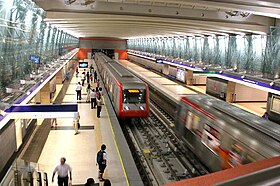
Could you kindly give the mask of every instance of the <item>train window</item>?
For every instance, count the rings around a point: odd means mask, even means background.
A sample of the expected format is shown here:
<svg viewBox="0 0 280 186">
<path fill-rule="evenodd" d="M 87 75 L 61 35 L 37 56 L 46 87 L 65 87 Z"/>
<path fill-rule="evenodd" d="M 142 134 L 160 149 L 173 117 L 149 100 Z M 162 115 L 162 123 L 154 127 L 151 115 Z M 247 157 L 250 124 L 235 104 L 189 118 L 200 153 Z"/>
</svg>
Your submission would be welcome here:
<svg viewBox="0 0 280 186">
<path fill-rule="evenodd" d="M 250 155 L 248 150 L 243 148 L 243 147 L 235 143 L 235 144 L 232 145 L 231 148 L 229 155 L 230 156 L 228 162 L 232 167 L 235 167 L 244 164 L 246 164 L 257 161 Z"/>
<path fill-rule="evenodd" d="M 123 92 L 123 102 L 126 103 L 145 103 L 146 101 L 146 90 L 144 89 L 124 89 Z"/>
<path fill-rule="evenodd" d="M 188 113 L 185 119 L 185 127 L 190 130 L 196 131 L 199 127 L 200 118 L 196 115 L 189 111 L 188 112 Z"/>
<path fill-rule="evenodd" d="M 207 124 L 205 124 L 203 133 L 202 138 L 202 143 L 205 145 L 214 152 L 216 153 L 219 148 L 221 140 L 221 136 L 219 132 L 215 129 Z"/>
</svg>

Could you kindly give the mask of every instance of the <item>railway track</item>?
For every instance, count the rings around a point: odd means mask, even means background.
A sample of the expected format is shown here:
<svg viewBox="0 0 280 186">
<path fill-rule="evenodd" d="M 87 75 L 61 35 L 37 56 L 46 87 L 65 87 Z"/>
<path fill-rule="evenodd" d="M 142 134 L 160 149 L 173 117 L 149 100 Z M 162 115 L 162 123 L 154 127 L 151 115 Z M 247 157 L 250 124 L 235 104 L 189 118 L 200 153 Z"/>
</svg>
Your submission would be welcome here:
<svg viewBox="0 0 280 186">
<path fill-rule="evenodd" d="M 166 183 L 194 177 L 206 174 L 209 172 L 196 159 L 196 157 L 189 150 L 185 148 L 181 141 L 176 136 L 173 130 L 174 126 L 174 120 L 158 106 L 156 106 L 151 100 L 150 107 L 150 116 L 146 119 L 139 119 L 132 121 L 132 123 L 123 125 L 125 135 L 130 143 L 131 150 L 134 154 L 133 155 L 145 185 L 161 185 Z"/>
</svg>

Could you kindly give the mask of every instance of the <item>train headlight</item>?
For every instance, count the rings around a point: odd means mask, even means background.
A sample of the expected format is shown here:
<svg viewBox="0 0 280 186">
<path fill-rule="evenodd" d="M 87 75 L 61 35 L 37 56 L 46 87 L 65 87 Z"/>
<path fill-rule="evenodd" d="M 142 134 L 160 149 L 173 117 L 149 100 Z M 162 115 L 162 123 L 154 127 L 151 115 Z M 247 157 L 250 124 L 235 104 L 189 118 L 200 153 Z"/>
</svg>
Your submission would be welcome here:
<svg viewBox="0 0 280 186">
<path fill-rule="evenodd" d="M 123 107 L 127 110 L 129 110 L 129 107 L 127 106 Z"/>
<path fill-rule="evenodd" d="M 146 109 L 142 106 L 140 106 L 140 109 L 142 110 Z"/>
</svg>

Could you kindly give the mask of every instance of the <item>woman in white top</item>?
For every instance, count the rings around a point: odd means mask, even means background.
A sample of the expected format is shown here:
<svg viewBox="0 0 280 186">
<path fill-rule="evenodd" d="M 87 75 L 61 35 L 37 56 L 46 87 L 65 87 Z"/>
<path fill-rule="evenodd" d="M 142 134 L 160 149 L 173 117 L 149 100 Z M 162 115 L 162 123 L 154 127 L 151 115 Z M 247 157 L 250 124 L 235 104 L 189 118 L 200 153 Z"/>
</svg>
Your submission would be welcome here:
<svg viewBox="0 0 280 186">
<path fill-rule="evenodd" d="M 77 113 L 75 113 L 73 121 L 73 126 L 75 130 L 75 134 L 73 135 L 77 135 L 78 133 L 80 122 L 79 124 L 80 116 L 78 111 Z"/>
</svg>

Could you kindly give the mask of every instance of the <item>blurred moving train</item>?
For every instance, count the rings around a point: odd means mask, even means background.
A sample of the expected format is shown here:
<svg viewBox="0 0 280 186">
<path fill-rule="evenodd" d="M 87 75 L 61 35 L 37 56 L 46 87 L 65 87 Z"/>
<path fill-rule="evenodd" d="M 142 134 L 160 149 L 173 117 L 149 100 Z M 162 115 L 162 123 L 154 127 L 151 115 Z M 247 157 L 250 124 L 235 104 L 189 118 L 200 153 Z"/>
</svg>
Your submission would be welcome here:
<svg viewBox="0 0 280 186">
<path fill-rule="evenodd" d="M 212 172 L 245 164 L 261 160 L 280 155 L 280 125 L 269 121 L 259 117 L 237 107 L 213 97 L 206 95 L 191 95 L 181 98 L 178 108 L 178 114 L 176 120 L 176 132 L 186 144 Z"/>
<path fill-rule="evenodd" d="M 125 68 L 120 64 L 102 53 L 95 53 L 95 61 L 98 69 L 105 85 L 107 91 L 112 103 L 116 113 L 119 118 L 144 117 L 148 117 L 149 109 L 149 97 L 148 88 L 147 84 L 134 75 Z"/>
</svg>

